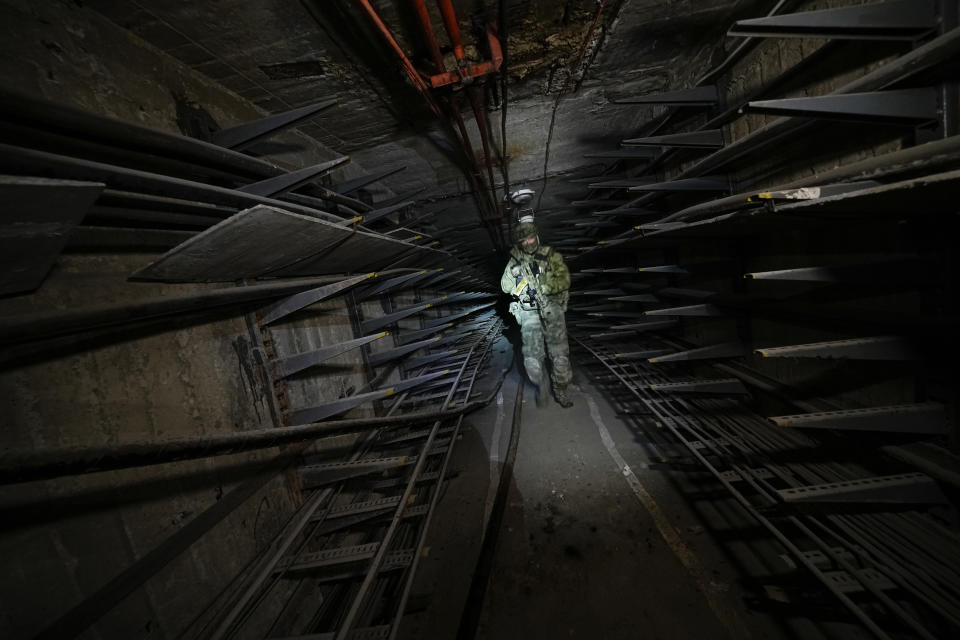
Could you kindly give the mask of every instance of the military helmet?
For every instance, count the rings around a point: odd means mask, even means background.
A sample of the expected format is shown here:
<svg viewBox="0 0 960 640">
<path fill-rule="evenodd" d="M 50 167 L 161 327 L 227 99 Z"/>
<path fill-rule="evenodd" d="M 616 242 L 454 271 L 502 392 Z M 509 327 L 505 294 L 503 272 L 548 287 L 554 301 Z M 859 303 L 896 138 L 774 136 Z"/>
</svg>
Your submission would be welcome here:
<svg viewBox="0 0 960 640">
<path fill-rule="evenodd" d="M 513 235 L 512 239 L 515 246 L 525 253 L 532 254 L 539 248 L 540 242 L 537 228 L 532 215 L 523 215 L 513 230 Z M 535 238 L 535 242 L 531 245 L 524 245 L 521 241 L 531 236 Z"/>
<path fill-rule="evenodd" d="M 513 235 L 512 239 L 515 244 L 519 245 L 522 239 L 531 236 L 538 236 L 538 231 L 534 222 L 530 221 L 523 221 L 516 225 L 513 230 Z"/>
</svg>

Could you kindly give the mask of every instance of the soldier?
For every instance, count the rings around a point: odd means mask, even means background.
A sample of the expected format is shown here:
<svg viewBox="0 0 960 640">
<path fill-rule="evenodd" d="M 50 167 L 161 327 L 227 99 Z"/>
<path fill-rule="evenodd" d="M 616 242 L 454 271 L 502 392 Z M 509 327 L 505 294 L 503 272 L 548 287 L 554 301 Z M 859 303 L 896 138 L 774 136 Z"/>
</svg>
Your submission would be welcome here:
<svg viewBox="0 0 960 640">
<path fill-rule="evenodd" d="M 569 297 L 570 275 L 561 255 L 550 247 L 541 245 L 532 215 L 521 217 L 513 235 L 514 246 L 510 252 L 510 258 L 501 279 L 501 289 L 514 297 L 509 308 L 521 327 L 523 359 L 528 377 L 537 388 L 536 397 L 537 406 L 543 408 L 549 400 L 545 389 L 545 354 L 551 362 L 550 376 L 554 395 L 559 404 L 566 408 L 573 404 L 567 395 L 567 387 L 571 381 L 572 374 L 564 315 Z"/>
</svg>

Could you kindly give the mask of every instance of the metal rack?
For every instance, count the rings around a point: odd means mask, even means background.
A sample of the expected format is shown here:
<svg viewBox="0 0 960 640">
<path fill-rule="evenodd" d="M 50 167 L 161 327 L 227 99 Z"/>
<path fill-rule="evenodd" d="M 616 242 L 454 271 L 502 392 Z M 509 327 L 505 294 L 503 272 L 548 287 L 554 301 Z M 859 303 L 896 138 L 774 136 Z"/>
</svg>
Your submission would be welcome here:
<svg viewBox="0 0 960 640">
<path fill-rule="evenodd" d="M 960 35 L 951 3 L 893 1 L 777 15 L 737 22 L 729 34 L 745 37 L 726 61 L 696 84 L 619 102 L 664 106 L 659 116 L 623 139 L 604 174 L 581 180 L 589 190 L 576 203 L 593 203 L 590 217 L 610 224 L 580 224 L 580 233 L 555 243 L 575 272 L 574 289 L 596 295 L 572 299 L 570 319 L 581 360 L 648 438 L 663 437 L 712 474 L 753 518 L 865 628 L 878 637 L 946 637 L 958 631 L 956 504 L 956 378 L 950 357 L 956 314 L 952 251 L 941 239 L 956 230 L 955 186 L 960 165 L 953 76 Z M 789 48 L 778 75 L 763 60 L 763 80 L 745 73 L 749 86 L 739 86 L 730 69 L 777 47 L 762 38 L 817 38 Z M 879 379 L 904 380 L 889 400 L 870 387 Z M 828 81 L 816 69 L 844 69 L 853 80 Z M 565 224 L 584 219 L 570 213 Z"/>
<path fill-rule="evenodd" d="M 582 361 L 606 388 L 625 389 L 632 402 L 625 403 L 631 412 L 649 415 L 648 429 L 665 431 L 720 482 L 744 509 L 790 553 L 796 565 L 806 568 L 848 611 L 878 638 L 890 638 L 902 633 L 924 638 L 944 637 L 960 629 L 960 610 L 955 606 L 960 590 L 960 536 L 924 509 L 932 505 L 946 506 L 949 502 L 933 479 L 920 473 L 877 475 L 857 464 L 837 462 L 824 453 L 819 440 L 792 429 L 782 428 L 749 409 L 729 380 L 684 381 L 685 373 L 633 357 L 625 362 L 618 350 L 634 349 L 639 345 L 599 342 L 581 334 L 573 339 L 593 362 Z M 654 338 L 642 346 L 652 347 L 664 344 Z M 837 509 L 837 505 L 856 505 L 859 510 Z"/>
<path fill-rule="evenodd" d="M 411 366 L 412 380 L 438 378 L 428 394 L 414 395 L 423 384 L 398 393 L 384 417 L 402 417 L 411 404 L 418 405 L 419 415 L 451 415 L 417 425 L 403 424 L 375 428 L 365 433 L 345 459 L 319 453 L 306 456 L 295 474 L 304 497 L 300 509 L 250 570 L 230 590 L 234 594 L 220 603 L 216 613 L 194 632 L 200 637 L 233 637 L 278 581 L 296 584 L 272 626 L 273 632 L 296 636 L 340 638 L 360 637 L 393 638 L 406 607 L 428 526 L 447 477 L 448 463 L 462 423 L 462 409 L 470 402 L 474 384 L 483 371 L 493 339 L 499 335 L 500 320 L 488 312 L 472 323 L 476 337 L 463 346 L 463 355 L 443 353 L 428 366 Z"/>
</svg>

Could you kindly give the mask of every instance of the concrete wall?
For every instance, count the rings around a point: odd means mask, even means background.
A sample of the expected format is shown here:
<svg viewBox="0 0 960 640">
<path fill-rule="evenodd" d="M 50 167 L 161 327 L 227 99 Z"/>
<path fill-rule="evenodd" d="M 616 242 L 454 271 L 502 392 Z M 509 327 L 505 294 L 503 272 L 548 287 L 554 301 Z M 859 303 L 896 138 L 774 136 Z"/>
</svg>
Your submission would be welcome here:
<svg viewBox="0 0 960 640">
<path fill-rule="evenodd" d="M 260 345 L 240 312 L 215 314 L 144 331 L 117 332 L 96 342 L 61 342 L 57 349 L 33 352 L 0 370 L 0 412 L 4 422 L 0 446 L 11 451 L 103 446 L 205 436 L 272 427 L 286 419 L 272 409 L 274 388 L 252 353 Z M 0 553 L 5 568 L 0 583 L 0 637 L 31 637 L 250 479 L 278 449 L 0 487 Z M 262 110 L 76 2 L 0 2 L 0 76 L 3 88 L 177 134 L 177 103 L 200 106 L 224 127 L 262 116 Z M 301 499 L 276 472 L 272 480 L 86 632 L 88 638 L 181 637 L 255 553 L 267 546 Z M 128 275 L 158 257 L 148 252 L 68 251 L 60 257 L 39 291 L 0 300 L 0 315 L 79 309 L 181 295 L 216 287 L 128 282 Z M 347 299 L 335 298 L 309 309 L 271 329 L 273 343 L 282 354 L 356 338 Z M 368 382 L 358 350 L 331 361 L 325 368 L 287 383 L 294 403 L 308 406 L 339 397 Z M 341 155 L 294 131 L 278 138 L 300 149 L 274 159 L 281 166 L 299 167 Z M 246 631 L 261 638 L 289 586 L 280 584 Z M 366 172 L 355 164 L 334 177 L 337 181 Z M 350 415 L 371 413 L 368 407 Z"/>
</svg>

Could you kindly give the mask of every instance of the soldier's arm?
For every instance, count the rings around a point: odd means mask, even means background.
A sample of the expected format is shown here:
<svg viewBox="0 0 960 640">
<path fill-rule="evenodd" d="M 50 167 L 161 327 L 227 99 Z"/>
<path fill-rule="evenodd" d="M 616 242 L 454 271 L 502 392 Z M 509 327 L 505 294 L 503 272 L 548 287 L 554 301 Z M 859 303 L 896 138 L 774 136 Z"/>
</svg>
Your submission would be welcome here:
<svg viewBox="0 0 960 640">
<path fill-rule="evenodd" d="M 564 262 L 562 255 L 555 251 L 552 251 L 548 260 L 548 273 L 542 286 L 544 294 L 553 295 L 558 294 L 568 290 L 570 287 L 570 276 L 569 271 Z"/>
<path fill-rule="evenodd" d="M 515 285 L 515 277 L 512 272 L 517 263 L 512 256 L 507 264 L 505 269 L 501 278 L 501 288 L 503 292 L 508 294 L 512 292 Z"/>
</svg>

